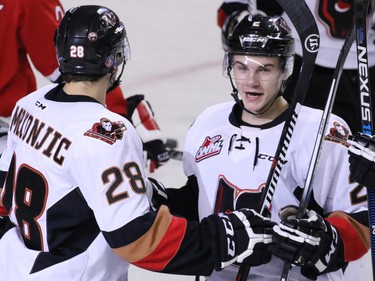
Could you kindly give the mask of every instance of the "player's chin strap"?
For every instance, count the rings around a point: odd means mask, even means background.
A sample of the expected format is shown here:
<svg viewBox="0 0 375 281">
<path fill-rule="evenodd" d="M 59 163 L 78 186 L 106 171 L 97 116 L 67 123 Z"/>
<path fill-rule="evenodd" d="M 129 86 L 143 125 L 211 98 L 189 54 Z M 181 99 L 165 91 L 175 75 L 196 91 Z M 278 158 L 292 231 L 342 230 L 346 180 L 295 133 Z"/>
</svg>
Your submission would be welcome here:
<svg viewBox="0 0 375 281">
<path fill-rule="evenodd" d="M 121 77 L 123 73 L 124 69 L 126 63 L 125 62 L 122 64 L 122 68 L 120 73 L 117 79 L 115 79 L 115 69 L 114 67 L 111 71 L 111 74 L 110 79 L 111 85 L 107 90 L 106 92 L 107 94 L 116 88 L 121 84 Z"/>
<path fill-rule="evenodd" d="M 280 91 L 275 95 L 273 100 L 267 108 L 263 111 L 259 113 L 250 112 L 252 111 L 246 109 L 243 103 L 243 101 L 238 98 L 238 91 L 233 82 L 232 77 L 230 73 L 231 69 L 231 67 L 228 67 L 227 70 L 227 74 L 230 80 L 231 85 L 233 90 L 231 94 L 231 95 L 237 104 L 244 110 L 248 113 L 252 115 L 257 116 L 264 114 L 266 112 L 271 108 L 278 97 L 282 96 L 283 92 L 281 91 Z"/>
</svg>

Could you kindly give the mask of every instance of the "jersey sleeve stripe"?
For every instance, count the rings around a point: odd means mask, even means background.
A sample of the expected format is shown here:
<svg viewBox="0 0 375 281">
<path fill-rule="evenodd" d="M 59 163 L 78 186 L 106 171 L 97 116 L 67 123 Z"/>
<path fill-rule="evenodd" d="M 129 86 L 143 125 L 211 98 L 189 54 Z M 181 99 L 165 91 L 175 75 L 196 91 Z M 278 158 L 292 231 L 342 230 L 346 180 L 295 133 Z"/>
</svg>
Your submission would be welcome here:
<svg viewBox="0 0 375 281">
<path fill-rule="evenodd" d="M 125 243 L 126 246 L 116 248 L 113 247 L 115 252 L 124 259 L 132 263 L 138 262 L 141 265 L 148 266 L 149 259 L 161 260 L 163 259 L 155 256 L 156 255 L 163 255 L 160 252 L 160 247 L 166 247 L 166 243 L 170 247 L 172 252 L 176 252 L 178 250 L 179 240 L 183 240 L 183 234 L 186 227 L 186 221 L 175 220 L 170 213 L 168 207 L 162 206 L 159 210 L 150 228 L 141 236 L 129 244 Z M 133 230 L 127 227 L 127 229 L 130 233 Z M 173 248 L 177 248 L 174 251 Z"/>
<path fill-rule="evenodd" d="M 345 261 L 347 262 L 355 260 L 363 256 L 368 250 L 370 246 L 370 240 L 369 229 L 365 226 L 355 220 L 344 212 L 336 211 L 329 215 L 327 219 L 338 231 L 344 244 L 345 256 Z"/>
<path fill-rule="evenodd" d="M 164 269 L 171 261 L 178 251 L 182 242 L 186 229 L 187 223 L 185 219 L 177 217 L 172 217 L 172 220 L 163 238 L 153 252 L 149 255 L 133 264 L 137 266 L 151 270 L 160 271 Z"/>
</svg>

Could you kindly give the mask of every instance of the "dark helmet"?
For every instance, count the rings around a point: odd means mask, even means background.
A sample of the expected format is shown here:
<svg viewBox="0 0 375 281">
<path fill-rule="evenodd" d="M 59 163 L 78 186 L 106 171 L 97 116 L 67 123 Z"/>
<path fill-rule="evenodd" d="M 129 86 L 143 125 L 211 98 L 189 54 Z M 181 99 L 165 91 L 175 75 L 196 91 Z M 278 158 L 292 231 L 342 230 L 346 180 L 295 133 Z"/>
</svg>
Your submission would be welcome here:
<svg viewBox="0 0 375 281">
<path fill-rule="evenodd" d="M 231 56 L 234 54 L 238 54 L 256 56 L 279 56 L 285 58 L 282 63 L 282 66 L 286 68 L 287 77 L 289 77 L 293 69 L 294 53 L 294 40 L 291 34 L 291 30 L 282 17 L 278 16 L 273 17 L 258 15 L 249 15 L 244 17 L 235 27 L 227 40 L 227 66 L 230 65 Z"/>
<path fill-rule="evenodd" d="M 125 27 L 114 12 L 106 7 L 90 5 L 91 6 L 80 6 L 70 9 L 64 16 L 58 28 L 55 33 L 55 46 L 59 63 L 59 69 L 62 74 L 77 74 L 102 76 L 113 71 L 115 67 L 120 65 L 122 62 L 126 63 L 130 56 L 130 48 L 127 40 Z"/>
</svg>

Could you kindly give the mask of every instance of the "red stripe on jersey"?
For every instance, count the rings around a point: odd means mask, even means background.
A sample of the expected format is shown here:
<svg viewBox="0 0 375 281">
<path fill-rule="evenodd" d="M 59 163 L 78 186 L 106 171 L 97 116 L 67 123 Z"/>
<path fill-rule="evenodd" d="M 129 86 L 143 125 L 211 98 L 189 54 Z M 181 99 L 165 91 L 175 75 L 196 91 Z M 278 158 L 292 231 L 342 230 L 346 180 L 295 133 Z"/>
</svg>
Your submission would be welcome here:
<svg viewBox="0 0 375 281">
<path fill-rule="evenodd" d="M 4 207 L 0 205 L 0 216 L 8 216 L 8 212 Z"/>
<path fill-rule="evenodd" d="M 160 271 L 164 269 L 174 257 L 178 251 L 184 238 L 187 226 L 187 222 L 185 219 L 173 216 L 170 224 L 164 236 L 154 251 L 144 258 L 138 261 L 133 263 L 133 264 L 142 268 L 146 268 L 149 270 Z"/>
<path fill-rule="evenodd" d="M 340 212 L 341 216 L 339 217 L 330 217 L 326 219 L 329 222 L 336 228 L 344 244 L 345 262 L 353 261 L 365 255 L 369 248 L 369 241 L 366 236 L 366 232 L 369 233 L 368 228 L 362 225 L 347 215 L 342 216 L 344 214 Z"/>
</svg>

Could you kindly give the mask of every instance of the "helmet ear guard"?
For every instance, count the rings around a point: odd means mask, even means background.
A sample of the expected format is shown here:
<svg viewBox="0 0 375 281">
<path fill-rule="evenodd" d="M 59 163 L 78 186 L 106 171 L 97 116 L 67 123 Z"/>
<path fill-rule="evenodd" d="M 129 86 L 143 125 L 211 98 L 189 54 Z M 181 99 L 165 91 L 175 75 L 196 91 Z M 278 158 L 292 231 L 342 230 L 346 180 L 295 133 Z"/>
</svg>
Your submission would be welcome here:
<svg viewBox="0 0 375 281">
<path fill-rule="evenodd" d="M 61 74 L 97 76 L 101 77 L 109 73 L 113 73 L 115 68 L 126 62 L 130 59 L 130 46 L 126 34 L 126 30 L 124 25 L 113 11 L 105 7 L 92 5 L 87 6 L 78 6 L 69 10 L 64 16 L 55 34 L 54 41 Z"/>
</svg>

